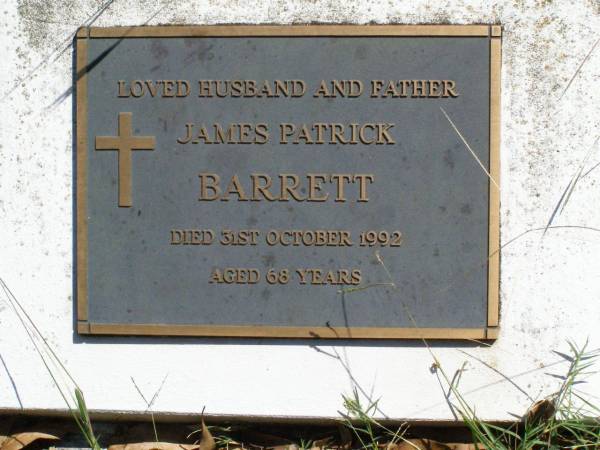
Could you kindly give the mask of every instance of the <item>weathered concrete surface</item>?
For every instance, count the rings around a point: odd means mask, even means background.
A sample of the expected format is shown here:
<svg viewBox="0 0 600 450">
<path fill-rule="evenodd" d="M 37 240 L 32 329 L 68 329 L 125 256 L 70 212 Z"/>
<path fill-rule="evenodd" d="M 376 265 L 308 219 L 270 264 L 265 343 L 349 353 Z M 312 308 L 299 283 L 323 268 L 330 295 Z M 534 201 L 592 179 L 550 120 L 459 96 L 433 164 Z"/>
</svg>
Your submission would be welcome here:
<svg viewBox="0 0 600 450">
<path fill-rule="evenodd" d="M 178 412 L 224 414 L 290 416 L 335 416 L 341 407 L 341 393 L 349 393 L 355 383 L 381 400 L 381 410 L 390 417 L 417 419 L 453 419 L 432 365 L 430 352 L 417 343 L 395 346 L 386 343 L 313 347 L 304 343 L 183 339 L 96 339 L 83 344 L 72 342 L 72 154 L 71 37 L 78 26 L 93 22 L 96 26 L 171 23 L 207 24 L 222 23 L 500 23 L 504 26 L 502 152 L 502 324 L 500 339 L 491 347 L 436 345 L 432 350 L 450 375 L 467 362 L 460 387 L 482 417 L 508 420 L 534 400 L 554 392 L 558 381 L 547 374 L 564 372 L 568 366 L 554 351 L 566 351 L 566 338 L 582 344 L 589 337 L 591 347 L 600 347 L 600 167 L 600 146 L 592 147 L 600 134 L 600 43 L 600 4 L 597 0 L 547 1 L 343 1 L 114 1 L 105 8 L 99 1 L 11 0 L 0 6 L 2 69 L 0 73 L 2 119 L 0 125 L 0 274 L 78 381 L 92 409 L 142 411 L 147 408 L 131 382 L 131 376 L 150 398 L 168 376 L 153 408 L 158 411 Z M 64 404 L 18 320 L 1 293 L 0 310 L 0 408 L 64 408 Z M 562 194 L 583 163 L 583 174 L 569 199 L 545 235 L 539 229 L 546 226 Z M 595 375 L 581 388 L 600 397 L 600 376 Z"/>
</svg>

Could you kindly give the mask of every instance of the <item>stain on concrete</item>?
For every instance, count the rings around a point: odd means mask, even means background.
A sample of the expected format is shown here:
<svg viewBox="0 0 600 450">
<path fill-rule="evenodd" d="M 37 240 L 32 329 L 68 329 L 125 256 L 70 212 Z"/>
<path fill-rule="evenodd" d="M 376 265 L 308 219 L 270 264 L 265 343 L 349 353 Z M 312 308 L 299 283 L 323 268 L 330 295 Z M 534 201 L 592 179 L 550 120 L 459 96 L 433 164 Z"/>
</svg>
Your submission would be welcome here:
<svg viewBox="0 0 600 450">
<path fill-rule="evenodd" d="M 27 41 L 28 46 L 40 50 L 49 50 L 48 41 L 53 41 L 58 38 L 64 37 L 66 29 L 75 27 L 79 24 L 74 23 L 67 12 L 79 9 L 83 6 L 74 0 L 57 0 L 53 1 L 37 0 L 18 0 L 17 5 L 17 10 Z M 59 30 L 63 32 L 57 33 Z"/>
</svg>

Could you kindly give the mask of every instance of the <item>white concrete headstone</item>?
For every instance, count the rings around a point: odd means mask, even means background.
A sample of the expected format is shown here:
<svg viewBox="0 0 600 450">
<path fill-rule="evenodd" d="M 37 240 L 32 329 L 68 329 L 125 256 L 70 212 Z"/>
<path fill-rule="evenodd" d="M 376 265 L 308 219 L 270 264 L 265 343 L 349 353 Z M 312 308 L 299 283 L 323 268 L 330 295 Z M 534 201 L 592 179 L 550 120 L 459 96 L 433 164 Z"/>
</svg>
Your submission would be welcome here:
<svg viewBox="0 0 600 450">
<path fill-rule="evenodd" d="M 0 14 L 2 62 L 0 77 L 0 275 L 84 392 L 91 411 L 144 412 L 147 408 L 132 382 L 132 378 L 148 397 L 160 389 L 152 410 L 172 414 L 199 414 L 204 407 L 209 415 L 291 417 L 338 417 L 343 395 L 355 389 L 379 399 L 382 416 L 412 420 L 454 420 L 433 366 L 435 357 L 449 375 L 464 367 L 460 389 L 482 418 L 499 420 L 521 415 L 530 403 L 554 392 L 559 381 L 548 374 L 563 374 L 569 365 L 557 352 L 567 352 L 567 340 L 600 348 L 600 95 L 600 7 L 597 1 L 439 1 L 381 2 L 365 0 L 338 2 L 319 1 L 183 2 L 133 0 L 125 2 L 11 0 L 2 5 Z M 364 24 L 502 24 L 503 30 L 501 156 L 501 328 L 499 338 L 491 346 L 450 342 L 432 343 L 429 349 L 419 342 L 363 342 L 341 345 L 331 340 L 314 345 L 291 341 L 121 337 L 75 340 L 73 334 L 73 206 L 72 38 L 81 25 L 107 26 L 155 24 L 284 24 L 313 22 Z M 4 290 L 0 290 L 0 411 L 64 410 L 66 406 Z M 597 396 L 600 391 L 600 376 L 594 374 L 581 389 Z"/>
</svg>

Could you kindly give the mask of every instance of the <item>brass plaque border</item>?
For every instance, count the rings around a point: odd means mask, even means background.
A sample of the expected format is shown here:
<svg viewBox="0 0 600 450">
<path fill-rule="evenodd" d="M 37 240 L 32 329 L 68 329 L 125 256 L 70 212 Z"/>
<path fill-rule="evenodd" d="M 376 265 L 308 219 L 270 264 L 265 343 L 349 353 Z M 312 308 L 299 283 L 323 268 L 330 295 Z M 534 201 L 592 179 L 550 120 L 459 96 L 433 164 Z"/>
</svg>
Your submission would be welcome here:
<svg viewBox="0 0 600 450">
<path fill-rule="evenodd" d="M 502 29 L 500 25 L 214 25 L 201 26 L 141 26 L 119 27 L 81 27 L 75 36 L 76 64 L 76 225 L 76 275 L 77 333 L 84 335 L 136 335 L 159 336 L 232 337 L 350 339 L 441 339 L 496 340 L 499 332 L 500 238 L 500 141 L 501 87 L 501 47 Z M 242 37 L 247 36 L 327 36 L 470 37 L 488 37 L 490 46 L 489 143 L 489 172 L 493 180 L 488 181 L 489 199 L 487 327 L 481 328 L 442 328 L 311 327 L 191 325 L 156 324 L 116 324 L 94 323 L 88 321 L 87 270 L 88 263 L 87 218 L 87 154 L 88 136 L 87 89 L 88 39 L 100 38 L 179 37 Z"/>
</svg>

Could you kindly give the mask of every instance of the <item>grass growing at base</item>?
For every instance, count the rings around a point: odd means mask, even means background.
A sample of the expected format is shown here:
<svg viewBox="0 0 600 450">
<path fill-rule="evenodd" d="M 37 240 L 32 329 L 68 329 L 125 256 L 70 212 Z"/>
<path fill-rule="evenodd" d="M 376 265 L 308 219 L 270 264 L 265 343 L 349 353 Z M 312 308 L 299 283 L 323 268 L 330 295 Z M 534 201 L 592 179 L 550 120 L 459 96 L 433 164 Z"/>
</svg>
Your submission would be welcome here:
<svg viewBox="0 0 600 450">
<path fill-rule="evenodd" d="M 564 356 L 569 362 L 569 368 L 557 392 L 549 397 L 532 405 L 522 421 L 512 427 L 501 427 L 488 424 L 478 419 L 474 411 L 455 388 L 451 388 L 458 402 L 457 409 L 472 433 L 474 441 L 489 449 L 501 449 L 568 448 L 572 449 L 583 448 L 600 448 L 600 409 L 585 398 L 577 387 L 584 382 L 584 377 L 591 374 L 592 367 L 599 354 L 598 351 L 587 351 L 587 343 L 581 347 L 569 342 L 570 354 Z"/>
<path fill-rule="evenodd" d="M 436 359 L 433 368 L 440 373 L 451 394 L 448 399 L 454 409 L 460 416 L 471 432 L 475 449 L 502 450 L 563 449 L 600 449 L 600 408 L 588 400 L 577 387 L 585 382 L 585 377 L 593 373 L 591 369 L 600 351 L 587 351 L 587 343 L 581 347 L 569 342 L 570 354 L 562 356 L 569 361 L 569 367 L 557 392 L 545 399 L 533 404 L 520 422 L 507 426 L 494 425 L 479 419 L 475 411 L 460 392 L 457 381 L 460 377 L 450 377 Z M 408 440 L 405 436 L 408 427 L 404 426 L 394 431 L 380 423 L 375 417 L 378 407 L 376 402 L 370 402 L 366 406 L 361 403 L 358 393 L 355 389 L 352 396 L 343 396 L 344 406 L 348 412 L 342 415 L 345 425 L 352 430 L 362 449 L 372 450 L 392 447 L 400 441 L 417 449 L 428 449 L 432 442 L 423 445 L 413 439 Z"/>
<path fill-rule="evenodd" d="M 394 430 L 387 427 L 375 418 L 376 413 L 378 410 L 378 400 L 374 401 L 369 401 L 368 405 L 363 405 L 357 389 L 355 388 L 352 396 L 343 396 L 344 406 L 346 413 L 340 412 L 344 422 L 344 425 L 352 431 L 360 444 L 361 449 L 377 450 L 384 444 L 391 446 L 400 442 L 404 442 L 417 449 L 419 448 L 413 444 L 408 440 L 403 437 L 409 425 L 403 425 Z"/>
<path fill-rule="evenodd" d="M 82 435 L 92 450 L 102 450 L 98 440 L 94 433 L 83 393 L 70 373 L 40 331 L 27 312 L 2 279 L 0 279 L 0 285 L 5 295 L 6 301 L 16 315 L 32 343 L 35 350 L 40 357 L 43 364 L 60 394 Z"/>
</svg>

